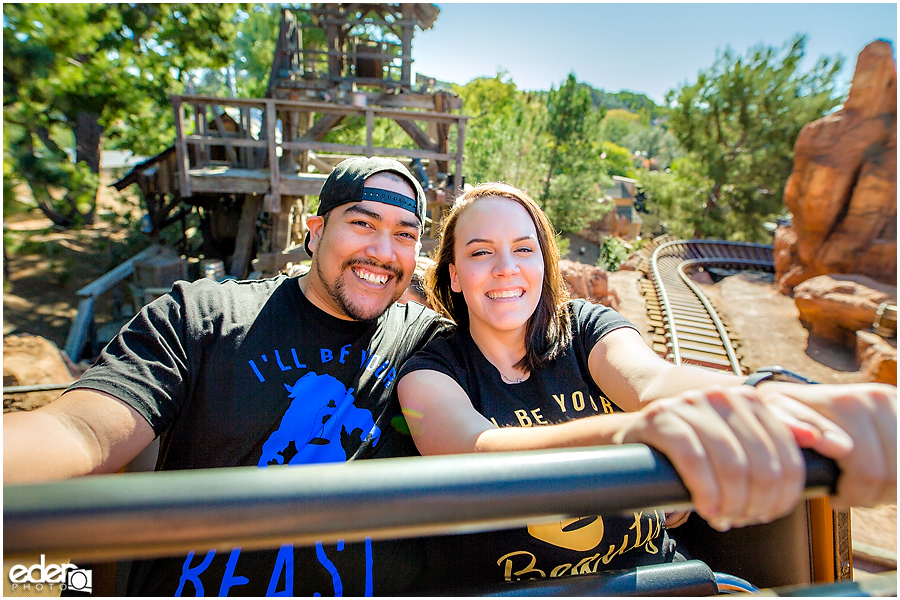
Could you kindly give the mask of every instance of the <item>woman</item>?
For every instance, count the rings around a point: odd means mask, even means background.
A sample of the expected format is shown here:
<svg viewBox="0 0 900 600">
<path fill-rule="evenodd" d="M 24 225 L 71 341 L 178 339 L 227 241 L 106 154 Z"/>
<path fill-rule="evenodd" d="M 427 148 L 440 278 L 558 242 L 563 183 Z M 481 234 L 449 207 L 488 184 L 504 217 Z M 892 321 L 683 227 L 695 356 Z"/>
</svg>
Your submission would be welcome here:
<svg viewBox="0 0 900 600">
<path fill-rule="evenodd" d="M 444 223 L 435 265 L 426 277 L 426 290 L 433 308 L 459 325 L 451 337 L 436 340 L 403 366 L 398 384 L 399 398 L 418 449 L 424 455 L 643 442 L 667 453 L 691 492 L 695 509 L 717 529 L 771 520 L 790 512 L 801 498 L 804 471 L 797 441 L 840 459 L 854 445 L 845 432 L 815 412 L 783 396 L 784 384 L 768 384 L 773 409 L 760 402 L 761 394 L 738 378 L 693 367 L 671 365 L 655 355 L 630 323 L 610 309 L 579 300 L 569 301 L 560 273 L 552 225 L 534 201 L 521 190 L 497 182 L 476 187 L 459 198 Z M 666 537 L 659 512 L 597 517 L 538 527 L 503 536 L 504 541 L 487 560 L 505 571 L 505 576 L 539 571 L 545 576 L 671 560 L 675 552 Z M 522 566 L 509 557 L 531 556 Z M 715 386 L 701 393 L 690 391 L 702 385 Z M 896 424 L 896 392 L 892 408 Z"/>
</svg>

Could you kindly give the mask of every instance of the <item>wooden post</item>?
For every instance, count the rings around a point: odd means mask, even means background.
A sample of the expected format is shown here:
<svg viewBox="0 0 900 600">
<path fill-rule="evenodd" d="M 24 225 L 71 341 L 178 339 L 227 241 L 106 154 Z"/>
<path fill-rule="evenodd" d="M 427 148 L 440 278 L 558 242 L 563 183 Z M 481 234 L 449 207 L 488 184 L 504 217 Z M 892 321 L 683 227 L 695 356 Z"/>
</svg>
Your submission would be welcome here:
<svg viewBox="0 0 900 600">
<path fill-rule="evenodd" d="M 261 197 L 255 194 L 245 196 L 238 228 L 238 232 L 235 244 L 235 249 L 231 259 L 230 274 L 239 279 L 246 277 L 254 238 L 256 233 L 256 224 L 262 203 Z"/>
<path fill-rule="evenodd" d="M 463 185 L 463 171 L 462 171 L 464 147 L 464 143 L 466 120 L 464 117 L 460 117 L 458 121 L 458 129 L 457 150 L 455 164 L 455 186 L 461 190 Z M 457 195 L 451 190 L 454 198 Z"/>
<path fill-rule="evenodd" d="M 371 157 L 374 155 L 373 144 L 374 114 L 371 109 L 366 109 L 366 157 Z"/>
<path fill-rule="evenodd" d="M 172 96 L 171 100 L 173 104 L 176 130 L 176 157 L 180 168 L 178 169 L 180 194 L 183 197 L 190 197 L 191 193 L 189 173 L 190 168 L 184 129 L 184 107 L 180 96 Z"/>
<path fill-rule="evenodd" d="M 267 99 L 265 102 L 266 114 L 267 136 L 267 150 L 270 175 L 270 193 L 273 198 L 269 204 L 269 208 L 276 209 L 268 212 L 280 212 L 280 180 L 279 159 L 277 155 L 276 132 L 276 120 L 275 99 Z"/>
<path fill-rule="evenodd" d="M 401 33 L 401 42 L 402 48 L 400 85 L 408 90 L 411 86 L 411 64 L 412 62 L 411 55 L 413 32 L 413 24 L 405 22 L 402 26 Z"/>
</svg>

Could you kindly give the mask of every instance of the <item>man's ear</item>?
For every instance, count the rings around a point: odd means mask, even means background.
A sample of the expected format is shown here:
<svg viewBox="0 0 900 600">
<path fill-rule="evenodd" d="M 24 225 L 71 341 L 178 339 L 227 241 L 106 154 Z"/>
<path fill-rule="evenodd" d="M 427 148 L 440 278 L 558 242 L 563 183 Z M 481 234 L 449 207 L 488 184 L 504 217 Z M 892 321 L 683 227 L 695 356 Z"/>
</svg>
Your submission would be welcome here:
<svg viewBox="0 0 900 600">
<path fill-rule="evenodd" d="M 458 275 L 457 270 L 454 263 L 449 263 L 449 270 L 451 286 L 451 291 L 459 293 L 462 291 L 458 279 Z"/>
<path fill-rule="evenodd" d="M 324 229 L 324 217 L 319 215 L 311 215 L 307 217 L 306 223 L 310 236 L 309 246 L 311 251 L 315 253 L 318 243 L 321 238 L 322 233 Z"/>
</svg>

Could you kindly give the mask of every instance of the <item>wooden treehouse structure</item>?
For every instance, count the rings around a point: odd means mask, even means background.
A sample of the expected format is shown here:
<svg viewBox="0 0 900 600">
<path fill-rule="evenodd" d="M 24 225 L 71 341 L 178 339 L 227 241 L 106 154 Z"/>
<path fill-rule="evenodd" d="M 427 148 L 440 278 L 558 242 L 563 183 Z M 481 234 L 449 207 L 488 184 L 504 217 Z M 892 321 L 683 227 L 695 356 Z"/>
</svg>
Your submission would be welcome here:
<svg viewBox="0 0 900 600">
<path fill-rule="evenodd" d="M 415 30 L 432 28 L 440 9 L 431 4 L 313 4 L 307 9 L 284 9 L 265 98 L 229 98 L 192 95 L 173 95 L 177 139 L 171 148 L 141 164 L 114 185 L 120 190 L 134 182 L 141 188 L 148 208 L 152 234 L 196 209 L 201 210 L 205 255 L 224 259 L 228 274 L 240 278 L 253 274 L 272 275 L 289 263 L 307 258 L 302 248 L 309 197 L 316 196 L 332 167 L 349 156 L 392 156 L 407 165 L 426 190 L 429 214 L 435 222 L 461 186 L 466 117 L 458 113 L 462 100 L 449 92 L 413 88 L 411 47 Z M 384 123 L 397 131 L 402 147 L 375 146 L 374 131 Z M 365 131 L 364 139 L 335 141 L 326 136 L 348 122 Z"/>
</svg>

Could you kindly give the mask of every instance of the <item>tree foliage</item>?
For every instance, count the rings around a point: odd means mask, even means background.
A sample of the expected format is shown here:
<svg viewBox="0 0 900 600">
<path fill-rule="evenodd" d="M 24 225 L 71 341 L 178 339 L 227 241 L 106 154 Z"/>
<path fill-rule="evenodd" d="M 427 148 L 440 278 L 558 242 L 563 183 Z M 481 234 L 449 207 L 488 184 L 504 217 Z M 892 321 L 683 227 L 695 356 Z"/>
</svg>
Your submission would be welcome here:
<svg viewBox="0 0 900 600">
<path fill-rule="evenodd" d="M 700 73 L 697 82 L 669 93 L 667 98 L 672 105 L 668 126 L 699 170 L 698 175 L 709 182 L 705 197 L 690 209 L 692 213 L 688 220 L 696 225 L 694 236 L 707 237 L 723 226 L 731 235 L 749 239 L 764 239 L 763 223 L 783 210 L 783 189 L 793 165 L 793 146 L 801 128 L 806 124 L 827 114 L 840 102 L 834 95 L 834 78 L 841 65 L 840 58 L 822 58 L 811 71 L 804 73 L 799 71 L 799 64 L 804 55 L 805 37 L 800 36 L 791 41 L 781 52 L 768 46 L 751 49 L 745 57 L 738 57 L 729 49 L 720 55 L 712 67 Z"/>
<path fill-rule="evenodd" d="M 157 151 L 172 141 L 170 94 L 181 92 L 195 69 L 219 67 L 228 60 L 228 44 L 234 34 L 235 5 L 195 4 L 4 4 L 3 37 L 4 59 L 4 124 L 12 134 L 5 137 L 5 156 L 11 163 L 14 178 L 28 184 L 42 209 L 57 224 L 67 227 L 93 221 L 97 191 L 100 153 L 105 137 L 128 137 L 128 147 L 138 153 Z M 74 146 L 74 158 L 66 150 Z"/>
<path fill-rule="evenodd" d="M 518 91 L 516 85 L 510 80 L 505 80 L 506 74 L 501 72 L 492 78 L 478 78 L 463 86 L 457 86 L 455 90 L 463 100 L 463 113 L 472 116 L 467 125 L 465 145 L 465 168 L 469 182 L 503 181 L 520 188 L 536 197 L 542 186 L 542 175 L 546 168 L 541 155 L 543 144 L 542 128 L 546 115 L 544 106 L 537 95 Z"/>
<path fill-rule="evenodd" d="M 540 201 L 542 206 L 557 228 L 563 232 L 578 232 L 600 216 L 599 200 L 601 188 L 611 186 L 611 180 L 602 168 L 602 151 L 599 130 L 605 111 L 594 107 L 588 87 L 578 83 L 574 74 L 570 73 L 565 82 L 557 89 L 552 88 L 546 96 L 547 117 L 545 129 L 548 137 L 547 175 Z"/>
</svg>

